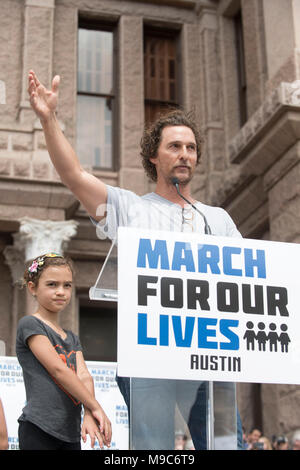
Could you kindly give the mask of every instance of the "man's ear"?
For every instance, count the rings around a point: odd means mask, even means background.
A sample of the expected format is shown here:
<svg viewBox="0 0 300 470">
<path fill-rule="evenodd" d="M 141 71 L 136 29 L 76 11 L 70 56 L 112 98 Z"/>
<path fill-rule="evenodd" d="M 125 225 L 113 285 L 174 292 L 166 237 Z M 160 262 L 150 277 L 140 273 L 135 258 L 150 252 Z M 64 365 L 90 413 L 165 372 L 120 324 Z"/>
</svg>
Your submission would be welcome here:
<svg viewBox="0 0 300 470">
<path fill-rule="evenodd" d="M 157 157 L 156 156 L 154 157 L 149 158 L 149 160 L 152 164 L 156 165 L 156 161 Z"/>
</svg>

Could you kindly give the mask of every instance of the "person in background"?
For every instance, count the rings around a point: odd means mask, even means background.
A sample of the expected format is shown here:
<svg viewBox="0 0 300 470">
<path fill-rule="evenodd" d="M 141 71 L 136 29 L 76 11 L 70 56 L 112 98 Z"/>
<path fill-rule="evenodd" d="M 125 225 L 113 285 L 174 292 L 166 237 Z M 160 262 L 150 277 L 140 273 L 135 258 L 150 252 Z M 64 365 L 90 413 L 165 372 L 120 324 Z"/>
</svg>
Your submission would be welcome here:
<svg viewBox="0 0 300 470">
<path fill-rule="evenodd" d="M 257 443 L 260 444 L 262 444 L 262 450 L 273 450 L 272 447 L 271 442 L 266 436 L 262 436 L 258 439 Z"/>
<path fill-rule="evenodd" d="M 0 396 L 0 450 L 7 450 L 8 448 L 8 435 L 6 421 L 5 414 L 1 398 Z"/>
<path fill-rule="evenodd" d="M 293 434 L 291 440 L 291 450 L 300 450 L 300 429 L 297 429 Z"/>
<path fill-rule="evenodd" d="M 58 316 L 68 304 L 71 298 L 73 278 L 73 269 L 71 260 L 55 253 L 48 253 L 35 258 L 26 270 L 24 276 L 24 283 L 37 302 L 37 309 L 35 313 L 23 317 L 19 322 L 17 331 L 16 348 L 17 357 L 22 368 L 26 395 L 26 404 L 19 419 L 19 450 L 81 450 L 80 436 L 85 442 L 87 433 L 90 435 L 92 447 L 97 437 L 101 447 L 110 446 L 111 436 L 111 424 L 102 408 L 95 398 L 93 380 L 85 364 L 79 339 L 72 331 L 61 328 L 58 321 Z M 80 434 L 82 403 L 86 409 Z"/>
<path fill-rule="evenodd" d="M 247 439 L 247 450 L 252 450 L 253 444 L 257 442 L 261 436 L 262 435 L 261 431 L 257 428 L 253 427 L 248 434 Z"/>
<path fill-rule="evenodd" d="M 287 437 L 285 436 L 279 436 L 276 438 L 274 450 L 289 450 L 289 442 Z"/>
<path fill-rule="evenodd" d="M 180 430 L 175 432 L 175 444 L 174 449 L 177 450 L 184 450 L 186 441 L 187 441 L 187 437 L 184 433 L 184 432 Z"/>
</svg>

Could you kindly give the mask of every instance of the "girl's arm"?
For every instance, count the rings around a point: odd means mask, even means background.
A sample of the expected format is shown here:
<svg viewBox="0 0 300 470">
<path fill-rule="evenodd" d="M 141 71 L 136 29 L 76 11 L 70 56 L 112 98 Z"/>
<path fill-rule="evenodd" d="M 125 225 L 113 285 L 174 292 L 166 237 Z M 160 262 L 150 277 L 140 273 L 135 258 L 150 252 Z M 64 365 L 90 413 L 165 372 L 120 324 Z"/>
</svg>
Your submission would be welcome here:
<svg viewBox="0 0 300 470">
<path fill-rule="evenodd" d="M 54 349 L 51 343 L 47 337 L 42 335 L 34 335 L 29 337 L 28 341 L 28 345 L 32 352 L 38 360 L 45 368 L 52 377 L 68 392 L 78 400 L 91 411 L 93 417 L 99 422 L 100 430 L 103 435 L 105 445 L 109 445 L 111 440 L 111 425 L 101 406 L 75 373 L 70 369 L 66 365 L 60 358 Z"/>
<path fill-rule="evenodd" d="M 8 448 L 8 436 L 6 422 L 5 415 L 1 399 L 0 400 L 0 450 L 7 450 Z"/>
<path fill-rule="evenodd" d="M 97 438 L 101 447 L 103 437 L 96 422 L 88 408 L 84 406 L 84 414 L 82 426 L 82 438 L 85 443 L 86 441 L 86 435 L 89 434 L 91 441 L 91 446 L 94 447 L 95 442 L 95 438 Z M 84 385 L 89 391 L 93 397 L 95 396 L 94 389 L 94 382 L 92 377 L 87 368 L 82 352 L 78 351 L 76 354 L 77 370 L 77 374 L 79 378 Z M 107 420 L 107 424 L 110 422 Z"/>
</svg>

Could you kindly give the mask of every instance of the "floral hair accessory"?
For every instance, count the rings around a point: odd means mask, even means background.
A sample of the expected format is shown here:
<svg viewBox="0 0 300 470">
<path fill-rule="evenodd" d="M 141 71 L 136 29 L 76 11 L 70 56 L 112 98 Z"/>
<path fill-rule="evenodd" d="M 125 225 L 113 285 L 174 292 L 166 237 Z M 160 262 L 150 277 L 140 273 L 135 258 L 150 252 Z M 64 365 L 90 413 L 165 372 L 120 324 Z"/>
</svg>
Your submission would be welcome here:
<svg viewBox="0 0 300 470">
<path fill-rule="evenodd" d="M 53 258 L 58 257 L 62 258 L 63 256 L 59 254 L 55 253 L 48 253 L 34 260 L 28 269 L 28 272 L 32 275 L 38 272 L 39 269 L 43 267 L 46 258 Z"/>
<path fill-rule="evenodd" d="M 33 273 L 37 272 L 38 266 L 38 265 L 37 261 L 33 261 L 33 262 L 29 268 L 28 267 L 28 271 L 31 273 Z"/>
</svg>

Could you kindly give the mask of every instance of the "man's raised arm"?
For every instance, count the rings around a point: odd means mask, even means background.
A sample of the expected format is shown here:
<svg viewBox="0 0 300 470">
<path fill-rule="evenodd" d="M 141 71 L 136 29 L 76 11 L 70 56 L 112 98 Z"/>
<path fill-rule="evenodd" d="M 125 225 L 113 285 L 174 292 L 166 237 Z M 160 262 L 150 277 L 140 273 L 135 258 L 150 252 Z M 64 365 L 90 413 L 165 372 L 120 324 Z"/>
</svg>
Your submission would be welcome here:
<svg viewBox="0 0 300 470">
<path fill-rule="evenodd" d="M 53 78 L 51 90 L 46 89 L 39 81 L 34 71 L 30 70 L 28 77 L 28 91 L 31 105 L 41 122 L 45 136 L 48 151 L 53 164 L 62 181 L 72 192 L 85 208 L 89 214 L 97 220 L 103 218 L 96 215 L 97 208 L 101 205 L 106 204 L 107 198 L 107 192 L 106 185 L 97 178 L 83 169 L 74 150 L 64 135 L 57 120 L 55 113 L 58 101 L 58 92 L 60 77 L 56 76 Z M 104 214 L 103 209 L 100 213 Z"/>
</svg>

